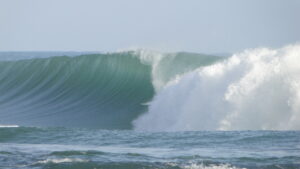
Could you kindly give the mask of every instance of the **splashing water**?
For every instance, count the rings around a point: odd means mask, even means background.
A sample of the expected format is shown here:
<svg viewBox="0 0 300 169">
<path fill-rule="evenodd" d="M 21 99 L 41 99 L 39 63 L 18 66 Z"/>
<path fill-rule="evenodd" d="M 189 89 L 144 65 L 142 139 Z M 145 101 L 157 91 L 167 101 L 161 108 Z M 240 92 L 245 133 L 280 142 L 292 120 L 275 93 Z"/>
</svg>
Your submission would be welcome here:
<svg viewBox="0 0 300 169">
<path fill-rule="evenodd" d="M 181 76 L 170 82 L 158 92 L 149 106 L 149 111 L 137 119 L 133 122 L 135 129 L 140 130 L 169 131 L 192 130 L 277 130 L 296 130 L 300 129 L 300 64 L 299 60 L 300 54 L 300 44 L 288 46 L 280 49 L 269 49 L 263 48 L 243 51 L 243 53 L 236 54 L 224 61 L 202 68 L 197 69 Z"/>
</svg>

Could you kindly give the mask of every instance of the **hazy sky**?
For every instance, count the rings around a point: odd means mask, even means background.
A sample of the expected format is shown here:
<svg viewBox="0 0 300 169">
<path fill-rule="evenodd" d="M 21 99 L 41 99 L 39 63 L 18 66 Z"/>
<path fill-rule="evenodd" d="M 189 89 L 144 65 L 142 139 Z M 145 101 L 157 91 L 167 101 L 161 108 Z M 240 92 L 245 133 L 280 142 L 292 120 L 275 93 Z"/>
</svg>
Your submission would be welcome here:
<svg viewBox="0 0 300 169">
<path fill-rule="evenodd" d="M 147 48 L 159 50 L 177 51 L 181 50 L 188 51 L 212 53 L 241 51 L 246 48 L 263 47 L 278 47 L 300 41 L 300 0 L 175 0 L 0 0 L 0 50 L 48 50 L 104 51 L 113 51 L 130 48 Z"/>
</svg>

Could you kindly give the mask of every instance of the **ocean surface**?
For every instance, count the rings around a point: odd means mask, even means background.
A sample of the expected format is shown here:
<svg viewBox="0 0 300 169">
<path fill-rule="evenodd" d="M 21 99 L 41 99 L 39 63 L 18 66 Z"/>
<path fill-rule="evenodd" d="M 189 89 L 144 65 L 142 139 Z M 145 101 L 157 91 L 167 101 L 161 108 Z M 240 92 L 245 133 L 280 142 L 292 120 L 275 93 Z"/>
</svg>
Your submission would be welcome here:
<svg viewBox="0 0 300 169">
<path fill-rule="evenodd" d="M 34 169 L 47 168 L 76 169 L 123 168 L 133 169 L 138 168 L 215 169 L 234 169 L 238 168 L 257 169 L 300 169 L 300 44 L 295 44 L 276 49 L 260 48 L 247 50 L 227 56 L 219 56 L 185 52 L 169 53 L 147 50 L 124 51 L 107 53 L 95 52 L 0 52 L 0 169 Z"/>
<path fill-rule="evenodd" d="M 102 169 L 106 168 L 137 169 L 152 169 L 156 168 L 177 169 L 230 169 L 243 168 L 254 169 L 258 168 L 263 169 L 300 169 L 300 131 L 200 131 L 178 132 L 141 132 L 130 130 L 113 130 L 61 128 L 11 127 L 9 128 L 0 128 L 0 168 L 23 169 L 32 169 L 49 168 L 54 169 L 58 168 L 63 169 Z"/>
</svg>

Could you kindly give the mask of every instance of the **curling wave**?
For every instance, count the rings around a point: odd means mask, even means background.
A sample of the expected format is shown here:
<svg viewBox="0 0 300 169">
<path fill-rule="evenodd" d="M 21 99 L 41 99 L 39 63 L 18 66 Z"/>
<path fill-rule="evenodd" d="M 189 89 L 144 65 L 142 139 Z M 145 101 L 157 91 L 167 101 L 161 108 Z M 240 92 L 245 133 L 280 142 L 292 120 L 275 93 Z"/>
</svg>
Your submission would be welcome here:
<svg viewBox="0 0 300 169">
<path fill-rule="evenodd" d="M 132 121 L 146 111 L 148 107 L 147 102 L 151 101 L 156 91 L 160 91 L 163 86 L 180 74 L 193 70 L 199 67 L 211 64 L 221 59 L 217 57 L 183 52 L 170 54 L 165 54 L 141 50 L 115 53 L 99 54 L 89 54 L 72 57 L 67 56 L 45 57 L 21 57 L 25 54 L 20 55 L 16 60 L 6 57 L 0 61 L 0 125 L 5 126 L 12 124 L 17 124 L 23 126 L 60 126 L 91 127 L 107 129 L 128 129 L 132 128 Z"/>
</svg>

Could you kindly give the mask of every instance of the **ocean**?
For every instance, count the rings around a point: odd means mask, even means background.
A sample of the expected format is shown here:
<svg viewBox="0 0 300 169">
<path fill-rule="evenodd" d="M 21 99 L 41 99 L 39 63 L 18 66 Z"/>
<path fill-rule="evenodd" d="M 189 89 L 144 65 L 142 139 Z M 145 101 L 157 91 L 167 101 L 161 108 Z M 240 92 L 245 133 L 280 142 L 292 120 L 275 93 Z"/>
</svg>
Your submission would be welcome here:
<svg viewBox="0 0 300 169">
<path fill-rule="evenodd" d="M 263 48 L 251 49 L 227 56 L 220 56 L 186 52 L 168 53 L 146 50 L 110 52 L 0 52 L 0 169 L 98 169 L 102 168 L 143 169 L 149 168 L 200 169 L 300 169 L 300 45 L 296 44 L 276 49 Z"/>
<path fill-rule="evenodd" d="M 102 169 L 106 168 L 137 169 L 151 169 L 155 168 L 178 169 L 230 169 L 245 168 L 254 169 L 258 168 L 265 169 L 295 169 L 300 168 L 300 131 L 200 131 L 178 132 L 141 132 L 130 130 L 113 130 L 62 128 L 10 127 L 12 128 L 0 128 L 0 168 L 31 169 L 49 168 L 54 169 Z"/>
</svg>

